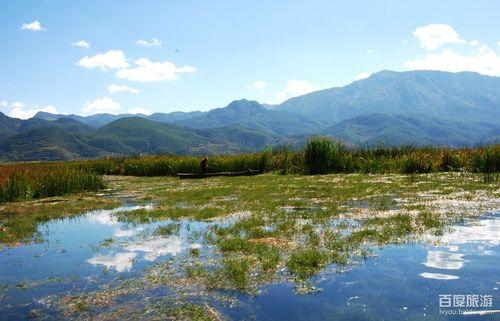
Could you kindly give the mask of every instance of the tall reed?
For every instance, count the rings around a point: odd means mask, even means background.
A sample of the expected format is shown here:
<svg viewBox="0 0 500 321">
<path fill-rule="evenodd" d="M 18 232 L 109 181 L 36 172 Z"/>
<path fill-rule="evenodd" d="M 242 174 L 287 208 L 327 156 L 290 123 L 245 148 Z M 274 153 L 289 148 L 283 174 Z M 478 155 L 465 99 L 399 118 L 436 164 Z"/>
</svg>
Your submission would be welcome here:
<svg viewBox="0 0 500 321">
<path fill-rule="evenodd" d="M 17 168 L 15 167 L 5 168 L 0 172 L 0 203 L 49 197 L 78 192 L 92 191 L 96 191 L 105 187 L 102 177 L 91 172 L 87 171 L 69 168 L 37 168 L 33 170 L 28 170 L 22 167 Z"/>
<path fill-rule="evenodd" d="M 288 148 L 267 149 L 261 152 L 233 155 L 209 156 L 208 172 L 244 171 L 250 169 L 266 172 L 276 171 L 285 174 L 314 174 L 337 173 L 404 173 L 413 174 L 444 171 L 464 171 L 486 173 L 488 179 L 496 177 L 500 167 L 500 145 L 456 148 L 400 146 L 385 146 L 380 144 L 373 147 L 349 147 L 339 142 L 323 137 L 314 137 L 309 139 L 304 149 L 292 150 Z M 90 178 L 83 178 L 85 173 L 96 175 L 164 176 L 174 176 L 179 172 L 199 173 L 201 157 L 166 155 L 149 156 L 121 157 L 59 163 L 32 163 L 9 165 L 0 165 L 0 184 L 5 191 L 5 183 L 1 183 L 5 170 L 14 167 L 21 171 L 35 172 L 47 170 L 53 172 L 60 167 L 77 171 L 75 175 L 86 181 Z M 13 182 L 4 194 L 20 195 L 26 193 L 23 175 L 12 178 Z M 42 193 L 49 194 L 49 190 L 59 190 L 52 186 Z M 32 193 L 32 188 L 27 192 Z"/>
</svg>

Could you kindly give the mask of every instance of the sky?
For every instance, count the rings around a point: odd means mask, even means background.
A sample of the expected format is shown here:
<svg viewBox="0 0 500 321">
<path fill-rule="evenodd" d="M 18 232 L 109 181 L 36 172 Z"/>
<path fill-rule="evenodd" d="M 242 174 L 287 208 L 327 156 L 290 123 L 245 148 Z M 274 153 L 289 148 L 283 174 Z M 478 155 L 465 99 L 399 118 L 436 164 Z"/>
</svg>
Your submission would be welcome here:
<svg viewBox="0 0 500 321">
<path fill-rule="evenodd" d="M 343 1 L 321 0 L 209 1 L 205 0 L 131 1 L 126 0 L 86 1 L 41 0 L 37 1 L 0 1 L 0 111 L 12 117 L 30 118 L 39 110 L 55 113 L 89 115 L 99 113 L 143 113 L 203 110 L 226 106 L 231 101 L 244 98 L 272 104 L 316 90 L 345 85 L 384 69 L 399 71 L 422 69 L 453 71 L 474 71 L 491 76 L 500 76 L 500 1 L 425 1 Z"/>
</svg>

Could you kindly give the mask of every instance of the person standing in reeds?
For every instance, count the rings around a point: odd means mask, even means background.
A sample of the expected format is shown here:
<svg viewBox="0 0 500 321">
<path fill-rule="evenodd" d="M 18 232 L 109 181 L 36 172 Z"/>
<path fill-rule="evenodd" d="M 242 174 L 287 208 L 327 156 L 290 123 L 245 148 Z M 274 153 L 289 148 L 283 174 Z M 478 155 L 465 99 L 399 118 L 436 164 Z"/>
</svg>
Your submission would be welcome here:
<svg viewBox="0 0 500 321">
<path fill-rule="evenodd" d="M 206 174 L 208 166 L 208 156 L 205 156 L 200 163 L 201 171 L 202 174 Z"/>
</svg>

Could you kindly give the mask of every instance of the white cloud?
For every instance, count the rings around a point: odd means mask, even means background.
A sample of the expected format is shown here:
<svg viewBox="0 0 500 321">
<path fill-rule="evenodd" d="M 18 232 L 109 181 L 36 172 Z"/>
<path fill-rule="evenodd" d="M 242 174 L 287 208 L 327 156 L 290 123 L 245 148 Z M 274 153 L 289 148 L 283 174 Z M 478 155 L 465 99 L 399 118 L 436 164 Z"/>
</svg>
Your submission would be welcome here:
<svg viewBox="0 0 500 321">
<path fill-rule="evenodd" d="M 138 94 L 140 91 L 138 89 L 124 85 L 120 85 L 112 84 L 108 86 L 108 90 L 110 94 L 114 94 L 120 92 L 129 92 L 133 94 Z"/>
<path fill-rule="evenodd" d="M 50 113 L 55 114 L 59 113 L 58 112 L 56 106 L 49 105 L 44 107 L 38 106 L 33 107 L 35 108 L 25 109 L 25 104 L 23 104 L 23 103 L 18 101 L 11 104 L 12 110 L 10 110 L 9 115 L 10 117 L 23 119 L 27 119 L 31 118 L 37 113 L 41 111 Z M 6 107 L 3 103 L 5 102 L 2 102 L 2 106 Z"/>
<path fill-rule="evenodd" d="M 457 270 L 463 268 L 466 261 L 463 258 L 464 254 L 446 252 L 442 251 L 427 251 L 427 261 L 423 264 L 428 267 L 440 269 L 446 269 Z"/>
<path fill-rule="evenodd" d="M 72 46 L 75 47 L 90 48 L 90 43 L 84 40 L 82 40 L 72 43 Z"/>
<path fill-rule="evenodd" d="M 131 114 L 138 114 L 149 115 L 152 113 L 148 110 L 143 108 L 133 108 L 131 109 L 130 109 L 128 113 Z"/>
<path fill-rule="evenodd" d="M 87 260 L 87 263 L 94 265 L 102 265 L 109 269 L 112 268 L 119 272 L 129 271 L 132 267 L 134 258 L 138 255 L 134 252 L 123 252 L 125 253 L 120 253 L 104 255 L 99 254 Z"/>
<path fill-rule="evenodd" d="M 38 21 L 34 21 L 30 23 L 23 23 L 21 27 L 21 30 L 38 31 L 42 31 L 47 30 L 42 27 L 40 22 Z"/>
<path fill-rule="evenodd" d="M 445 24 L 432 24 L 417 28 L 412 34 L 419 39 L 421 47 L 428 49 L 435 49 L 446 43 L 465 43 L 465 41 L 460 38 L 458 33 L 450 26 Z"/>
<path fill-rule="evenodd" d="M 156 46 L 160 46 L 162 45 L 162 41 L 156 38 L 153 38 L 149 41 L 141 39 L 136 41 L 136 45 L 140 46 L 151 47 Z"/>
<path fill-rule="evenodd" d="M 500 46 L 500 41 L 498 41 L 497 44 L 497 46 Z"/>
<path fill-rule="evenodd" d="M 139 227 L 131 229 L 122 229 L 119 227 L 120 228 L 116 228 L 113 234 L 113 236 L 118 237 L 130 237 L 135 235 L 143 230 L 143 228 Z"/>
<path fill-rule="evenodd" d="M 119 50 L 110 50 L 105 53 L 100 53 L 94 56 L 86 56 L 77 62 L 77 65 L 90 69 L 95 68 L 105 71 L 109 69 L 127 68 L 129 65 L 126 61 L 123 51 Z"/>
<path fill-rule="evenodd" d="M 160 237 L 147 240 L 133 244 L 129 244 L 129 245 L 125 247 L 126 250 L 134 253 L 137 252 L 144 252 L 144 259 L 149 261 L 153 261 L 157 258 L 164 255 L 169 254 L 174 256 L 181 252 L 182 248 L 182 242 L 180 236 L 171 236 L 167 238 L 162 238 Z"/>
<path fill-rule="evenodd" d="M 363 72 L 359 73 L 356 77 L 355 80 L 360 80 L 365 79 L 371 76 L 371 73 L 367 72 Z"/>
<path fill-rule="evenodd" d="M 8 107 L 8 101 L 4 100 L 5 101 L 1 101 L 0 104 L 1 107 Z"/>
<path fill-rule="evenodd" d="M 153 206 L 149 204 L 142 206 L 143 205 L 131 206 L 124 206 L 116 208 L 109 210 L 98 210 L 90 212 L 87 216 L 90 222 L 96 223 L 102 225 L 110 226 L 119 224 L 118 220 L 115 214 L 117 213 L 134 211 L 139 209 L 152 210 Z"/>
<path fill-rule="evenodd" d="M 302 80 L 289 80 L 286 85 L 285 89 L 277 93 L 277 98 L 281 101 L 294 97 L 306 94 L 320 89 L 320 87 Z"/>
<path fill-rule="evenodd" d="M 116 114 L 117 113 L 121 110 L 121 107 L 119 103 L 108 97 L 102 97 L 104 98 L 97 99 L 93 101 L 89 101 L 85 103 L 85 105 L 83 109 L 84 112 L 89 114 L 104 113 Z"/>
<path fill-rule="evenodd" d="M 455 280 L 460 278 L 458 276 L 446 274 L 424 272 L 419 275 L 422 277 L 428 279 L 447 280 Z"/>
<path fill-rule="evenodd" d="M 472 46 L 478 46 L 479 45 L 479 41 L 477 40 L 473 40 L 468 43 Z"/>
<path fill-rule="evenodd" d="M 15 108 L 22 108 L 24 107 L 24 103 L 17 101 L 13 103 L 12 102 L 12 107 Z"/>
<path fill-rule="evenodd" d="M 454 72 L 465 71 L 474 71 L 485 75 L 496 76 L 500 76 L 500 56 L 496 54 L 497 53 L 486 46 L 480 46 L 473 54 L 467 55 L 460 53 L 448 48 L 439 53 L 428 54 L 422 57 L 407 61 L 404 64 L 404 68 L 408 70 L 437 70 Z"/>
<path fill-rule="evenodd" d="M 196 68 L 191 66 L 178 67 L 173 63 L 168 61 L 162 62 L 153 62 L 146 58 L 142 58 L 135 61 L 137 67 L 133 68 L 119 70 L 116 74 L 118 78 L 125 79 L 132 81 L 147 82 L 171 80 L 176 79 L 179 73 L 189 73 L 196 72 Z"/>
<path fill-rule="evenodd" d="M 266 87 L 267 85 L 267 83 L 265 81 L 259 80 L 257 81 L 256 81 L 251 84 L 247 85 L 247 88 L 250 89 L 262 89 Z"/>
</svg>

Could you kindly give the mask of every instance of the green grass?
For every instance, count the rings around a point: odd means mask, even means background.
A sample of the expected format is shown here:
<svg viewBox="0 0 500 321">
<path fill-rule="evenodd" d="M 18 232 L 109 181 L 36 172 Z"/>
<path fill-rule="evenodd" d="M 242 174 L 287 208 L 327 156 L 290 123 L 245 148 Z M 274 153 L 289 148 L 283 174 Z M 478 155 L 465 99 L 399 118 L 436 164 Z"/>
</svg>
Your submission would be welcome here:
<svg viewBox="0 0 500 321">
<path fill-rule="evenodd" d="M 297 250 L 291 253 L 290 257 L 286 264 L 287 267 L 290 272 L 296 275 L 300 278 L 303 279 L 315 274 L 328 263 L 328 257 L 327 253 L 315 248 L 307 248 L 303 249 Z"/>
<path fill-rule="evenodd" d="M 165 237 L 169 237 L 173 235 L 178 235 L 179 233 L 180 228 L 181 224 L 177 222 L 172 222 L 174 223 L 169 223 L 158 227 L 155 229 L 154 234 L 160 236 Z"/>
<path fill-rule="evenodd" d="M 81 192 L 97 191 L 106 187 L 102 177 L 90 172 L 73 168 L 64 167 L 58 168 L 35 168 L 31 170 L 27 168 L 5 167 L 0 169 L 0 203 L 43 198 Z"/>
<path fill-rule="evenodd" d="M 489 173 L 498 172 L 500 167 L 500 144 L 482 147 L 447 148 L 443 147 L 421 147 L 403 146 L 391 147 L 380 145 L 373 147 L 349 147 L 325 137 L 314 137 L 309 139 L 304 149 L 292 151 L 288 148 L 279 148 L 253 153 L 224 156 L 211 156 L 209 160 L 209 171 L 215 172 L 224 171 L 242 171 L 250 169 L 259 170 L 263 172 L 272 171 L 279 172 L 283 174 L 305 174 L 350 173 L 354 172 L 367 173 L 421 173 L 447 171 L 463 171 Z M 108 158 L 93 160 L 62 163 L 40 163 L 40 166 L 56 166 L 63 164 L 99 174 L 137 176 L 174 176 L 179 172 L 187 172 L 196 173 L 200 171 L 200 158 L 191 156 L 156 155 L 151 156 Z"/>
<path fill-rule="evenodd" d="M 188 240 L 205 245 L 200 249 L 192 249 L 156 264 L 145 271 L 139 287 L 135 282 L 132 291 L 140 295 L 166 287 L 184 297 L 192 293 L 197 297 L 213 298 L 221 294 L 237 295 L 241 293 L 254 294 L 270 283 L 293 282 L 298 293 L 315 292 L 316 275 L 335 269 L 344 270 L 355 264 L 360 264 L 380 247 L 429 239 L 436 235 L 441 235 L 449 225 L 465 218 L 480 215 L 492 208 L 491 201 L 500 197 L 498 182 L 484 182 L 482 174 L 449 172 L 415 174 L 416 180 L 408 180 L 409 175 L 397 174 L 359 174 L 299 175 L 272 173 L 251 177 L 222 177 L 204 180 L 182 180 L 166 177 L 105 176 L 111 190 L 135 197 L 138 203 L 151 202 L 154 209 L 117 213 L 119 221 L 137 224 L 166 221 L 154 229 L 144 229 L 145 236 L 169 237 L 178 234 L 181 224 L 186 224 L 182 231 Z M 208 221 L 206 230 L 189 231 L 190 221 Z M 7 206 L 24 206 L 22 202 Z"/>
</svg>

